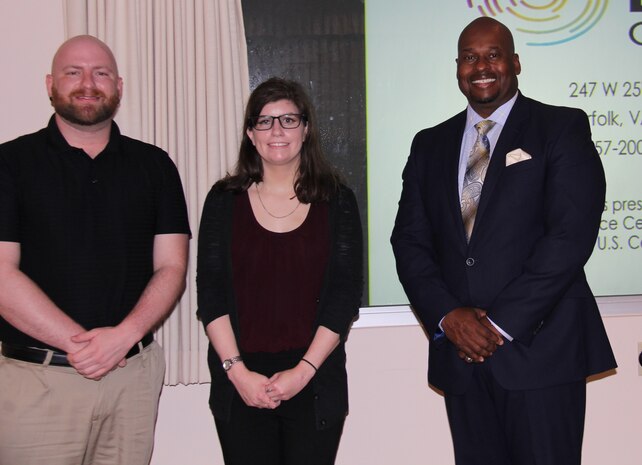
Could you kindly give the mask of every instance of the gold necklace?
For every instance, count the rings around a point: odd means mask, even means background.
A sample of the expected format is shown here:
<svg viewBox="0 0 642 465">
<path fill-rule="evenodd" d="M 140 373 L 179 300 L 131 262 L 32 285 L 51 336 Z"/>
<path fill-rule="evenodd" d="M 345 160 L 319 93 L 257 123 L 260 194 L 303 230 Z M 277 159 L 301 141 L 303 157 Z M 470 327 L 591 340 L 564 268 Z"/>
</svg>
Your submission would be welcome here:
<svg viewBox="0 0 642 465">
<path fill-rule="evenodd" d="M 280 216 L 272 214 L 266 207 L 262 200 L 258 186 L 258 183 L 255 183 L 256 190 L 259 201 L 262 207 L 267 214 L 272 217 L 276 219 L 282 219 L 290 216 L 297 210 L 301 203 L 300 201 L 297 201 L 297 204 L 292 211 L 284 215 Z"/>
</svg>

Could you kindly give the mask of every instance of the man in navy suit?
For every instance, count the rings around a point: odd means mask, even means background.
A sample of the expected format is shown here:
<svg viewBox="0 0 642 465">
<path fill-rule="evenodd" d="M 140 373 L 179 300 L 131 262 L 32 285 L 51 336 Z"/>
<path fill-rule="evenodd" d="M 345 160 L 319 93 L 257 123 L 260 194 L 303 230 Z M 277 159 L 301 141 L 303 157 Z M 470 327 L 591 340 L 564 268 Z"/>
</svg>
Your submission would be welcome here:
<svg viewBox="0 0 642 465">
<path fill-rule="evenodd" d="M 458 465 L 580 465 L 586 395 L 586 377 L 617 366 L 596 304 L 582 269 L 593 251 L 605 198 L 605 180 L 602 166 L 592 141 L 587 115 L 579 109 L 549 106 L 525 97 L 517 89 L 521 66 L 510 31 L 496 20 L 484 16 L 471 22 L 461 33 L 458 44 L 457 73 L 459 88 L 468 100 L 468 109 L 435 127 L 421 131 L 415 136 L 403 175 L 403 188 L 392 238 L 399 277 L 414 310 L 429 336 L 429 383 L 443 391 Z"/>
</svg>

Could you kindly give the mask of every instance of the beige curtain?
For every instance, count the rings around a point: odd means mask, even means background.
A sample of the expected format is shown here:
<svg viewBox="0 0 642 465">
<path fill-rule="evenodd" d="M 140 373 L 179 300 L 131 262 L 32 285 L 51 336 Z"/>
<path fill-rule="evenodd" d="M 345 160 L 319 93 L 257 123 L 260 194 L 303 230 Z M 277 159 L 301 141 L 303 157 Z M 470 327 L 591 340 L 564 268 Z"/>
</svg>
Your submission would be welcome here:
<svg viewBox="0 0 642 465">
<path fill-rule="evenodd" d="M 169 319 L 157 333 L 157 340 L 163 345 L 168 367 L 165 380 L 168 385 L 208 382 L 209 378 L 206 362 L 207 337 L 195 316 L 196 304 L 195 274 L 197 234 L 202 205 L 211 185 L 233 167 L 237 155 L 244 105 L 249 93 L 248 66 L 241 4 L 241 0 L 63 0 L 66 37 L 90 33 L 106 42 L 115 54 L 124 83 L 124 97 L 116 119 L 123 133 L 159 146 L 168 152 L 178 167 L 186 194 L 193 237 L 191 243 L 186 292 Z"/>
</svg>

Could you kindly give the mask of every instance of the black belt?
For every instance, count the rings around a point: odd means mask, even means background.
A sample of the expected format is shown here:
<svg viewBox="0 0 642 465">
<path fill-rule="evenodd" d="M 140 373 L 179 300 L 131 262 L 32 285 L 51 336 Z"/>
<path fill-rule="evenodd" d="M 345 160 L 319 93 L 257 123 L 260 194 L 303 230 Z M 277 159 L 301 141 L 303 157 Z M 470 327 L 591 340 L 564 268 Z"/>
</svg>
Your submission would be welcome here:
<svg viewBox="0 0 642 465">
<path fill-rule="evenodd" d="M 47 357 L 49 350 L 37 348 L 21 346 L 3 342 L 1 350 L 2 355 L 9 358 L 32 363 L 43 364 Z M 70 364 L 65 353 L 53 351 L 53 355 L 49 364 L 53 366 L 59 366 L 70 367 Z M 126 359 L 136 355 L 141 351 L 138 344 L 135 344 L 126 355 Z M 149 333 L 141 341 L 143 348 L 148 346 L 153 340 L 153 336 Z"/>
</svg>

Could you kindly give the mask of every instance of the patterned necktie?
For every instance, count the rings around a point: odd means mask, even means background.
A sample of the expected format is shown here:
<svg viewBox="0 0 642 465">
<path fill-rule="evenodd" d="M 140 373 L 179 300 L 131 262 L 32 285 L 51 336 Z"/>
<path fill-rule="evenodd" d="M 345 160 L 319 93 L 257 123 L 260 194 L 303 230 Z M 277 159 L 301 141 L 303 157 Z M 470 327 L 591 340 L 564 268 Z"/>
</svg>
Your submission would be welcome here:
<svg viewBox="0 0 642 465">
<path fill-rule="evenodd" d="M 495 125 L 495 122 L 488 120 L 483 120 L 475 125 L 478 135 L 468 160 L 464 178 L 461 199 L 461 211 L 466 233 L 467 240 L 469 241 L 472 233 L 473 227 L 484 180 L 490 159 L 490 146 L 489 141 L 486 135 L 491 128 Z"/>
</svg>

